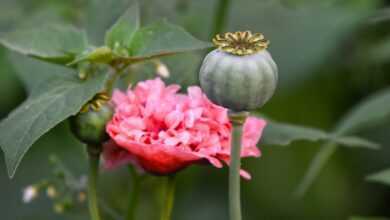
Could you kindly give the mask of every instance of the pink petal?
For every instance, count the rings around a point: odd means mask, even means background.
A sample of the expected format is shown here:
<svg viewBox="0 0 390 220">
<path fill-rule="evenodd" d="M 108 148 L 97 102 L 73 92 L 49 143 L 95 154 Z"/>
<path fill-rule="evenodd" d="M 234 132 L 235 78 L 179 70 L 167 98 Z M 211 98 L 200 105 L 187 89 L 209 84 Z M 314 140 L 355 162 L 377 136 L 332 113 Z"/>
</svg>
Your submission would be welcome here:
<svg viewBox="0 0 390 220">
<path fill-rule="evenodd" d="M 240 172 L 241 177 L 247 180 L 251 180 L 251 175 L 246 171 L 241 169 Z"/>
<path fill-rule="evenodd" d="M 121 105 L 119 104 L 124 103 L 128 101 L 128 97 L 125 94 L 118 90 L 114 90 L 114 92 L 113 92 L 111 101 L 115 104 L 113 105 Z"/>
<path fill-rule="evenodd" d="M 248 117 L 245 122 L 243 126 L 242 145 L 244 148 L 247 147 L 251 147 L 256 146 L 259 140 L 266 125 L 266 121 L 262 119 L 259 119 L 255 117 Z"/>
<path fill-rule="evenodd" d="M 205 161 L 216 167 L 221 168 L 224 162 L 229 163 L 230 157 L 230 148 L 232 126 L 228 118 L 227 109 L 213 104 L 197 86 L 188 87 L 188 94 L 178 94 L 180 85 L 167 85 L 159 78 L 138 82 L 133 90 L 130 86 L 126 92 L 115 91 L 112 100 L 115 111 L 113 118 L 107 125 L 106 129 L 114 144 L 105 146 L 103 155 L 106 167 L 114 167 L 122 164 L 133 163 L 151 173 L 162 175 L 173 173 L 190 165 Z M 256 145 L 266 124 L 264 120 L 249 117 L 243 127 L 242 149 L 241 157 L 260 157 L 260 152 Z M 246 179 L 250 179 L 250 174 L 241 169 L 240 175 Z"/>
<path fill-rule="evenodd" d="M 103 151 L 104 167 L 107 169 L 114 169 L 121 166 L 128 164 L 131 164 L 136 165 L 136 160 L 134 156 L 130 154 L 125 150 L 116 146 L 115 142 L 111 141 L 109 141 L 103 145 Z"/>
</svg>

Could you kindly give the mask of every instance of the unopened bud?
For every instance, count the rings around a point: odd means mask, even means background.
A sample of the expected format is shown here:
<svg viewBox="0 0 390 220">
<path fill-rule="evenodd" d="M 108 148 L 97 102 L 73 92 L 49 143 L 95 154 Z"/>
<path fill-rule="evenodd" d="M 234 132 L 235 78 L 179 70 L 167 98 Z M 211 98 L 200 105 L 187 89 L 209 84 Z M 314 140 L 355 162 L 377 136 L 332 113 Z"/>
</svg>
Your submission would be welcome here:
<svg viewBox="0 0 390 220">
<path fill-rule="evenodd" d="M 156 74 L 164 78 L 168 78 L 170 76 L 170 72 L 167 66 L 163 63 L 159 61 L 157 61 L 155 62 L 156 70 Z"/>
</svg>

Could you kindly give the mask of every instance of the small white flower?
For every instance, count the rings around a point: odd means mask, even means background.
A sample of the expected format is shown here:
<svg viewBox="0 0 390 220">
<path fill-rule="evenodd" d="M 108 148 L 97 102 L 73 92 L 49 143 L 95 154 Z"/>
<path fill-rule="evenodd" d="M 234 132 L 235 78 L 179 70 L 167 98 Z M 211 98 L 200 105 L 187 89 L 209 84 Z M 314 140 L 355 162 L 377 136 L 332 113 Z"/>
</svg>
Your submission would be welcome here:
<svg viewBox="0 0 390 220">
<path fill-rule="evenodd" d="M 23 191 L 23 196 L 22 201 L 25 203 L 29 203 L 33 200 L 38 197 L 38 190 L 36 186 L 27 186 Z"/>
<path fill-rule="evenodd" d="M 170 76 L 170 72 L 168 68 L 164 63 L 160 62 L 156 62 L 155 65 L 156 63 L 156 74 L 164 78 L 168 78 Z"/>
</svg>

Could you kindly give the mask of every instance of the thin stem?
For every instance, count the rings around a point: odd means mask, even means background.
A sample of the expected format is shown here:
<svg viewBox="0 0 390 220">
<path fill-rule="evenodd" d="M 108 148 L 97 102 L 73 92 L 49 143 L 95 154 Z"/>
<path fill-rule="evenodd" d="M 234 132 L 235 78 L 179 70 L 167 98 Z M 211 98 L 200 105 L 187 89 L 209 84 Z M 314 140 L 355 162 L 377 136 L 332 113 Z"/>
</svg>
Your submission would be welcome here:
<svg viewBox="0 0 390 220">
<path fill-rule="evenodd" d="M 135 218 L 138 201 L 140 190 L 140 176 L 137 174 L 135 169 L 133 168 L 135 167 L 129 167 L 132 179 L 132 188 L 130 192 L 128 207 L 127 211 L 126 220 L 134 220 Z"/>
<path fill-rule="evenodd" d="M 328 142 L 323 145 L 312 160 L 308 169 L 304 177 L 293 194 L 295 197 L 300 198 L 304 196 L 307 191 L 312 185 L 314 181 L 318 176 L 325 165 L 336 151 L 337 149 L 337 144 L 332 142 Z"/>
<path fill-rule="evenodd" d="M 110 95 L 111 94 L 114 88 L 116 82 L 120 76 L 120 73 L 115 70 L 110 74 L 112 74 L 108 80 L 107 80 L 105 88 L 106 88 L 106 93 L 107 91 Z"/>
<path fill-rule="evenodd" d="M 113 220 L 123 220 L 123 216 L 116 211 L 113 207 L 110 207 L 108 203 L 102 199 L 100 197 L 99 201 L 99 205 L 102 211 L 103 212 L 110 216 Z"/>
<path fill-rule="evenodd" d="M 240 187 L 240 172 L 241 160 L 240 162 L 241 143 L 242 125 L 238 123 L 233 123 L 232 139 L 231 156 L 231 160 L 229 176 L 229 208 L 230 220 L 242 220 L 241 210 Z"/>
<path fill-rule="evenodd" d="M 88 188 L 88 202 L 90 215 L 92 220 L 101 220 L 99 212 L 97 194 L 97 182 L 98 180 L 99 168 L 100 152 L 96 151 L 97 148 L 92 146 L 88 146 L 89 156 L 89 167 Z"/>
<path fill-rule="evenodd" d="M 228 11 L 230 4 L 230 0 L 219 0 L 214 15 L 215 15 L 214 20 L 214 25 L 211 38 L 212 37 L 213 37 L 217 34 L 222 32 L 224 29 L 226 25 L 227 21 Z"/>
<path fill-rule="evenodd" d="M 175 176 L 172 175 L 167 177 L 164 188 L 165 199 L 162 210 L 161 215 L 161 220 L 171 220 L 171 216 L 174 203 L 175 185 Z"/>
</svg>

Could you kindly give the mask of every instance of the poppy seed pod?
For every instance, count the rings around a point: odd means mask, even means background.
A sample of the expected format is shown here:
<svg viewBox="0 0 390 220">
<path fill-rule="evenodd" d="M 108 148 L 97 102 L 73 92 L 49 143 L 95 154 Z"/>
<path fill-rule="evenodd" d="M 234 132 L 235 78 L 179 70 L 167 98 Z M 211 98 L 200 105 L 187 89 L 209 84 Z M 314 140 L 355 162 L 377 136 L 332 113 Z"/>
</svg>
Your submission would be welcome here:
<svg viewBox="0 0 390 220">
<path fill-rule="evenodd" d="M 205 94 L 215 103 L 234 111 L 244 111 L 253 110 L 263 106 L 273 95 L 278 81 L 278 71 L 277 66 L 269 53 L 266 49 L 270 41 L 265 40 L 263 34 L 255 34 L 248 31 L 244 32 L 226 33 L 222 35 L 218 35 L 212 40 L 218 48 L 210 52 L 205 58 L 201 67 L 199 76 L 200 78 L 200 84 Z"/>
<path fill-rule="evenodd" d="M 99 144 L 109 139 L 109 137 L 106 131 L 106 125 L 113 115 L 113 111 L 111 107 L 108 102 L 109 98 L 105 93 L 99 93 L 90 101 L 85 105 L 83 107 L 79 113 L 71 118 L 71 129 L 74 135 L 82 142 L 88 144 Z"/>
</svg>

